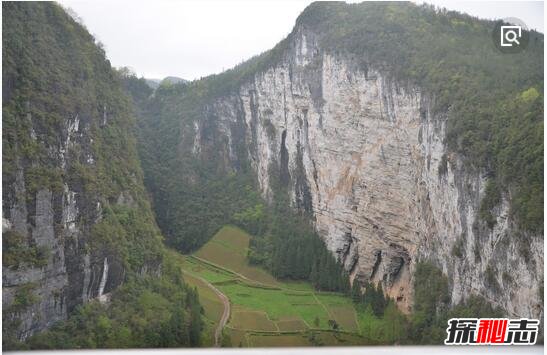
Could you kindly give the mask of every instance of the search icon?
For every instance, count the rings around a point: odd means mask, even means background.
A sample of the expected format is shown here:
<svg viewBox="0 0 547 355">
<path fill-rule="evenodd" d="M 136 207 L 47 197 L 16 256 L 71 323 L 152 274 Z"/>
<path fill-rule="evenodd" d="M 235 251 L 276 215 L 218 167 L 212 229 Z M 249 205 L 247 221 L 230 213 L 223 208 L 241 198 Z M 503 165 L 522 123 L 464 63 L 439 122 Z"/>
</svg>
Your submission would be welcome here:
<svg viewBox="0 0 547 355">
<path fill-rule="evenodd" d="M 516 18 L 508 18 L 497 21 L 492 33 L 492 36 L 495 47 L 503 53 L 516 53 L 521 51 L 526 48 L 529 41 L 529 33 L 526 24 L 522 21 Z"/>
<path fill-rule="evenodd" d="M 513 25 L 509 26 L 501 26 L 501 33 L 500 31 L 501 38 L 500 45 L 503 47 L 508 47 L 513 46 L 513 43 L 520 45 L 518 38 L 522 37 L 522 30 L 521 26 Z"/>
</svg>

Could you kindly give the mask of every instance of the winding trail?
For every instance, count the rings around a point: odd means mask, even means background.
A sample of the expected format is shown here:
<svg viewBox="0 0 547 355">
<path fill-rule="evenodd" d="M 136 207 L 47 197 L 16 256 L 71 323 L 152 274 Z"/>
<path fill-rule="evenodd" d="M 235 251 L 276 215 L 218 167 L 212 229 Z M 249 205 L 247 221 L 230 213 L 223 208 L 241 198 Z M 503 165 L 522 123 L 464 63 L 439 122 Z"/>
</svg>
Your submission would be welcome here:
<svg viewBox="0 0 547 355">
<path fill-rule="evenodd" d="M 217 294 L 223 303 L 224 309 L 222 316 L 216 329 L 215 330 L 215 346 L 220 348 L 220 338 L 222 334 L 222 330 L 228 321 L 230 314 L 230 303 L 228 297 L 221 292 L 215 287 L 211 284 L 209 282 L 205 281 L 208 286 Z"/>
<path fill-rule="evenodd" d="M 230 314 L 230 303 L 228 297 L 225 295 L 213 285 L 209 282 L 201 277 L 191 274 L 185 270 L 181 269 L 183 273 L 185 273 L 194 278 L 198 279 L 205 284 L 211 289 L 215 292 L 222 302 L 224 306 L 224 310 L 218 325 L 217 326 L 214 333 L 215 341 L 215 347 L 220 347 L 220 339 L 222 334 L 222 330 L 228 321 Z"/>
</svg>

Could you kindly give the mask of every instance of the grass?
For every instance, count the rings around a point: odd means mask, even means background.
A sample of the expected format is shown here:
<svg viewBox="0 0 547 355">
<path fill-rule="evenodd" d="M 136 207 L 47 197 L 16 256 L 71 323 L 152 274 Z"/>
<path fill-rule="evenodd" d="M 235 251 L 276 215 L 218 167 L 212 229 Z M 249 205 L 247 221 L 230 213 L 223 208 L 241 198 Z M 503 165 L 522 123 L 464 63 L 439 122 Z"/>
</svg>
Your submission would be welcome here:
<svg viewBox="0 0 547 355">
<path fill-rule="evenodd" d="M 293 306 L 297 313 L 309 327 L 317 328 L 328 329 L 328 321 L 330 318 L 323 305 L 319 303 L 315 304 L 297 305 Z M 315 326 L 316 319 L 320 320 L 319 321 L 319 326 Z"/>
<path fill-rule="evenodd" d="M 314 290 L 313 286 L 308 282 L 300 281 L 294 281 L 288 280 L 290 281 L 278 281 L 281 287 L 297 291 L 306 291 L 313 292 Z"/>
<path fill-rule="evenodd" d="M 278 331 L 276 324 L 269 319 L 266 313 L 258 311 L 254 311 L 234 310 L 232 317 L 230 321 L 231 326 L 237 329 L 249 330 L 272 331 Z"/>
<path fill-rule="evenodd" d="M 230 226 L 225 226 L 213 237 L 211 241 L 206 244 L 194 254 L 198 257 L 213 263 L 224 267 L 239 273 L 248 278 L 265 284 L 274 285 L 280 285 L 274 277 L 264 270 L 260 268 L 248 265 L 246 256 L 249 244 L 250 237 L 247 233 L 236 227 Z"/>
<path fill-rule="evenodd" d="M 239 305 L 252 310 L 261 310 L 267 313 L 271 319 L 276 320 L 282 315 L 291 315 L 286 313 L 292 308 L 290 303 L 283 293 L 278 290 L 273 290 L 250 287 L 248 285 L 241 283 L 231 283 L 233 284 L 222 285 L 218 286 L 221 291 L 229 297 L 232 303 Z"/>
<path fill-rule="evenodd" d="M 340 325 L 340 327 L 344 330 L 348 331 L 359 332 L 359 327 L 357 323 L 355 308 L 345 305 L 343 306 L 328 306 L 330 313 L 334 316 L 334 320 Z"/>
<path fill-rule="evenodd" d="M 357 335 L 353 334 L 344 333 L 326 332 L 319 332 L 317 337 L 320 344 L 327 346 L 347 346 L 358 345 L 363 344 L 364 340 L 363 338 Z"/>
<path fill-rule="evenodd" d="M 326 306 L 330 314 L 343 330 L 357 332 L 359 332 L 359 326 L 357 322 L 357 316 L 356 311 L 352 303 L 348 303 L 348 298 L 339 295 L 327 294 L 316 294 L 317 299 Z"/>
<path fill-rule="evenodd" d="M 247 340 L 247 331 L 238 329 L 229 328 L 225 328 L 224 333 L 229 337 L 231 344 L 232 347 L 248 347 L 250 346 Z"/>
<path fill-rule="evenodd" d="M 385 319 L 380 319 L 374 316 L 371 310 L 365 310 L 357 313 L 357 316 L 361 335 L 369 339 L 384 339 L 387 341 L 397 341 L 398 336 L 400 333 L 397 328 L 394 327 L 394 324 Z"/>
<path fill-rule="evenodd" d="M 218 324 L 222 315 L 224 307 L 222 303 L 216 294 L 204 283 L 200 280 L 187 274 L 184 278 L 186 282 L 193 287 L 197 287 L 199 294 L 200 302 L 204 309 L 205 317 L 213 322 L 213 323 Z"/>
<path fill-rule="evenodd" d="M 192 269 L 188 266 L 193 264 L 187 262 L 187 257 L 184 256 L 173 250 L 168 251 L 172 260 L 176 260 L 180 268 L 182 269 L 184 281 L 191 286 L 197 288 L 199 295 L 201 305 L 203 306 L 206 318 L 214 323 L 218 323 L 222 315 L 223 309 L 223 305 L 221 301 L 218 297 L 199 277 L 206 279 L 202 275 L 191 270 Z"/>
<path fill-rule="evenodd" d="M 184 257 L 181 267 L 190 274 L 192 275 L 201 277 L 212 283 L 226 281 L 234 279 L 235 275 L 229 273 L 222 270 L 216 269 L 206 264 L 198 262 L 196 260 L 189 257 Z"/>
<path fill-rule="evenodd" d="M 370 312 L 362 309 L 357 310 L 349 297 L 338 293 L 315 291 L 309 282 L 279 281 L 262 269 L 248 265 L 246 257 L 250 235 L 233 226 L 225 226 L 215 236 L 194 255 L 185 256 L 179 255 L 180 264 L 186 274 L 185 279 L 191 285 L 197 287 L 206 317 L 210 322 L 207 332 L 215 331 L 213 325 L 218 323 L 224 307 L 217 295 L 198 278 L 202 278 L 213 284 L 231 300 L 232 312 L 224 333 L 232 347 L 308 346 L 317 345 L 354 345 L 367 343 L 366 339 L 377 338 L 390 331 L 385 321 L 377 318 Z M 338 332 L 330 329 L 329 320 L 335 320 L 339 327 Z M 206 336 L 212 338 L 211 334 Z"/>
<path fill-rule="evenodd" d="M 277 322 L 276 323 L 280 331 L 303 331 L 308 329 L 308 327 L 301 319 L 295 318 L 297 319 L 293 319 L 281 320 Z"/>
</svg>

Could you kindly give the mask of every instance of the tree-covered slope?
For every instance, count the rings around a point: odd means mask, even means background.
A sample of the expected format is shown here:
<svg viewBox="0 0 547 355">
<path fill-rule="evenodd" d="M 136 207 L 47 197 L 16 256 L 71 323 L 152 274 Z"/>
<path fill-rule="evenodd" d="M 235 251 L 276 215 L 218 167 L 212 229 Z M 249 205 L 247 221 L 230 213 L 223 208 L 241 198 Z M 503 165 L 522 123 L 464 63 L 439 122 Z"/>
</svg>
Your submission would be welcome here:
<svg viewBox="0 0 547 355">
<path fill-rule="evenodd" d="M 436 112 L 448 120 L 446 143 L 449 151 L 444 160 L 450 165 L 454 153 L 463 158 L 469 168 L 481 171 L 490 181 L 479 216 L 491 226 L 495 224 L 489 212 L 500 200 L 502 193 L 510 196 L 512 214 L 524 231 L 539 232 L 543 230 L 543 108 L 543 35 L 531 31 L 529 47 L 518 54 L 503 54 L 495 50 L 491 35 L 495 22 L 476 19 L 468 15 L 405 3 L 374 3 L 348 4 L 333 2 L 318 2 L 309 6 L 299 17 L 295 28 L 302 26 L 316 34 L 321 50 L 358 58 L 362 70 L 369 68 L 379 70 L 403 85 L 416 86 L 432 98 Z M 180 85 L 162 85 L 145 105 L 149 107 L 147 118 L 140 122 L 143 161 L 147 183 L 156 201 L 155 206 L 159 222 L 171 242 L 183 251 L 193 250 L 204 242 L 219 225 L 216 220 L 229 220 L 230 214 L 247 206 L 242 200 L 246 193 L 231 194 L 234 188 L 224 188 L 234 176 L 223 171 L 226 159 L 215 145 L 218 141 L 202 142 L 207 150 L 200 155 L 202 161 L 195 161 L 191 151 L 195 132 L 194 121 L 206 120 L 212 133 L 217 117 L 213 117 L 211 106 L 217 99 L 237 93 L 242 84 L 284 60 L 295 35 L 295 30 L 273 49 L 223 73 Z M 250 183 L 247 153 L 243 147 L 237 151 L 237 180 L 241 183 L 243 175 Z M 245 126 L 230 127 L 243 144 Z"/>
<path fill-rule="evenodd" d="M 480 246 L 501 229 L 505 242 L 518 244 L 515 259 L 523 269 L 530 270 L 530 247 L 537 244 L 543 227 L 543 34 L 531 31 L 528 47 L 520 53 L 509 54 L 498 52 L 492 40 L 492 31 L 497 23 L 454 12 L 408 3 L 360 3 L 318 2 L 312 4 L 300 15 L 292 32 L 274 48 L 225 72 L 188 83 L 162 85 L 152 93 L 140 94 L 139 149 L 145 175 L 145 183 L 151 194 L 159 225 L 171 245 L 186 252 L 196 250 L 224 223 L 236 223 L 255 235 L 250 244 L 249 260 L 269 268 L 275 276 L 291 278 L 310 278 L 318 274 L 329 274 L 338 268 L 335 262 L 323 258 L 324 244 L 305 252 L 317 235 L 313 229 L 319 215 L 331 213 L 315 199 L 317 210 L 311 213 L 310 186 L 325 177 L 316 175 L 313 159 L 326 150 L 302 153 L 307 129 L 312 126 L 311 119 L 320 128 L 322 119 L 343 120 L 339 113 L 326 118 L 324 88 L 336 70 L 347 70 L 347 77 L 330 83 L 331 107 L 345 106 L 365 110 L 368 103 L 343 102 L 341 96 L 333 96 L 338 86 L 364 75 L 364 82 L 353 86 L 355 100 L 364 97 L 357 91 L 377 88 L 388 90 L 380 104 L 389 104 L 388 96 L 401 95 L 402 100 L 421 99 L 412 124 L 428 126 L 440 140 L 441 164 L 424 155 L 419 174 L 430 174 L 429 164 L 436 167 L 433 175 L 415 177 L 418 190 L 428 182 L 430 189 L 446 188 L 458 215 L 442 216 L 453 212 L 446 210 L 431 211 L 430 190 L 418 196 L 394 179 L 391 185 L 358 195 L 350 191 L 340 198 L 355 201 L 354 206 L 332 217 L 345 219 L 340 224 L 352 233 L 335 226 L 328 238 L 338 238 L 339 245 L 330 248 L 341 261 L 345 248 L 355 247 L 354 230 L 366 224 L 371 229 L 360 236 L 362 256 L 368 259 L 361 276 L 372 277 L 377 269 L 373 257 L 380 264 L 393 247 L 375 251 L 370 242 L 377 233 L 380 244 L 384 226 L 374 225 L 375 214 L 356 221 L 353 212 L 368 209 L 378 201 L 360 207 L 358 200 L 371 201 L 373 193 L 389 191 L 407 193 L 416 198 L 416 208 L 425 210 L 410 216 L 410 223 L 446 224 L 446 218 L 454 218 L 453 235 L 435 234 L 430 241 L 403 223 L 406 242 L 417 243 L 409 249 L 446 245 L 448 250 L 425 250 L 403 262 L 407 267 L 425 255 L 437 263 L 449 262 L 451 270 L 477 264 L 491 272 L 493 282 L 477 280 L 469 270 L 460 273 L 500 296 L 509 299 L 511 282 L 496 288 L 509 261 L 500 249 L 484 256 Z M 358 141 L 361 124 L 375 116 L 363 114 L 360 121 L 356 118 L 353 128 L 332 125 L 335 137 L 337 128 Z M 421 127 L 415 148 L 419 155 L 424 147 Z M 530 298 L 536 303 L 538 285 L 533 275 L 534 292 Z M 267 174 L 256 172 L 259 164 L 267 164 Z M 454 185 L 445 178 L 448 170 L 457 181 Z M 346 264 L 346 271 L 354 271 L 355 261 Z M 500 212 L 508 204 L 508 218 Z M 323 235 L 330 233 L 330 226 L 324 226 Z M 323 173 L 329 174 L 329 166 L 322 166 Z M 399 155 L 390 158 L 407 161 Z M 387 197 L 382 208 L 390 205 Z M 293 146 L 285 145 L 290 138 Z"/>
<path fill-rule="evenodd" d="M 124 92 L 118 75 L 112 68 L 101 47 L 82 25 L 76 22 L 57 4 L 45 2 L 2 3 L 3 15 L 2 63 L 3 77 L 2 132 L 3 157 L 3 348 L 8 349 L 27 346 L 19 342 L 55 324 L 54 332 L 30 341 L 31 347 L 83 347 L 186 346 L 199 344 L 200 308 L 196 295 L 182 283 L 180 271 L 165 260 L 165 249 L 146 195 L 135 143 L 135 121 L 131 102 Z M 102 304 L 111 297 L 110 307 Z"/>
</svg>

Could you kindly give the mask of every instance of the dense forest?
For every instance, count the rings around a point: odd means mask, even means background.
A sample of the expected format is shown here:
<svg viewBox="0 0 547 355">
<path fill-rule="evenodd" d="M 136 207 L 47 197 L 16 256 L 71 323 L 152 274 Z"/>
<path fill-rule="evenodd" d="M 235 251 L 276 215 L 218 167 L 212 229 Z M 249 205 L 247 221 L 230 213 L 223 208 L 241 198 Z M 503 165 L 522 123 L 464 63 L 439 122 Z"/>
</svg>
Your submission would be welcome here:
<svg viewBox="0 0 547 355">
<path fill-rule="evenodd" d="M 58 4 L 47 2 L 8 2 L 2 4 L 3 16 L 2 56 L 3 92 L 2 118 L 3 172 L 3 210 L 6 217 L 13 201 L 24 198 L 31 217 L 35 210 L 37 192 L 46 189 L 52 191 L 53 201 L 63 201 L 64 187 L 77 191 L 81 218 L 74 223 L 86 233 L 79 237 L 78 245 L 85 254 L 107 254 L 110 262 L 123 268 L 122 287 L 113 291 L 110 306 L 94 301 L 72 308 L 67 322 L 56 325 L 46 333 L 32 337 L 24 344 L 19 341 L 19 319 L 29 308 L 43 301 L 39 290 L 49 286 L 46 281 L 29 282 L 18 285 L 13 302 L 3 306 L 3 350 L 9 349 L 183 346 L 200 345 L 201 307 L 196 293 L 182 282 L 180 270 L 169 261 L 142 182 L 143 178 L 135 143 L 135 117 L 130 99 L 124 92 L 119 74 L 113 70 L 101 47 L 82 25 L 74 20 Z M 43 270 L 50 264 L 53 245 L 37 245 L 35 238 L 40 230 L 26 237 L 19 229 L 3 233 L 3 273 Z M 59 240 L 68 243 L 75 237 L 66 235 L 61 222 L 62 206 L 54 204 L 55 223 L 52 229 Z M 80 250 L 66 244 L 67 269 L 79 270 L 70 263 L 77 264 L 85 257 L 76 253 L 73 260 L 68 258 L 71 250 Z M 70 286 L 57 292 L 66 302 L 79 303 L 69 293 Z M 26 189 L 24 197 L 15 187 L 18 173 L 23 176 Z M 79 123 L 80 134 L 71 136 L 67 132 L 75 118 Z M 95 219 L 93 215 L 99 201 L 102 213 Z M 161 276 L 156 273 L 146 273 L 146 269 L 162 271 Z M 68 142 L 66 151 L 56 152 Z M 29 229 L 39 222 L 34 218 Z M 82 290 L 75 290 L 76 297 L 82 294 Z"/>
</svg>

